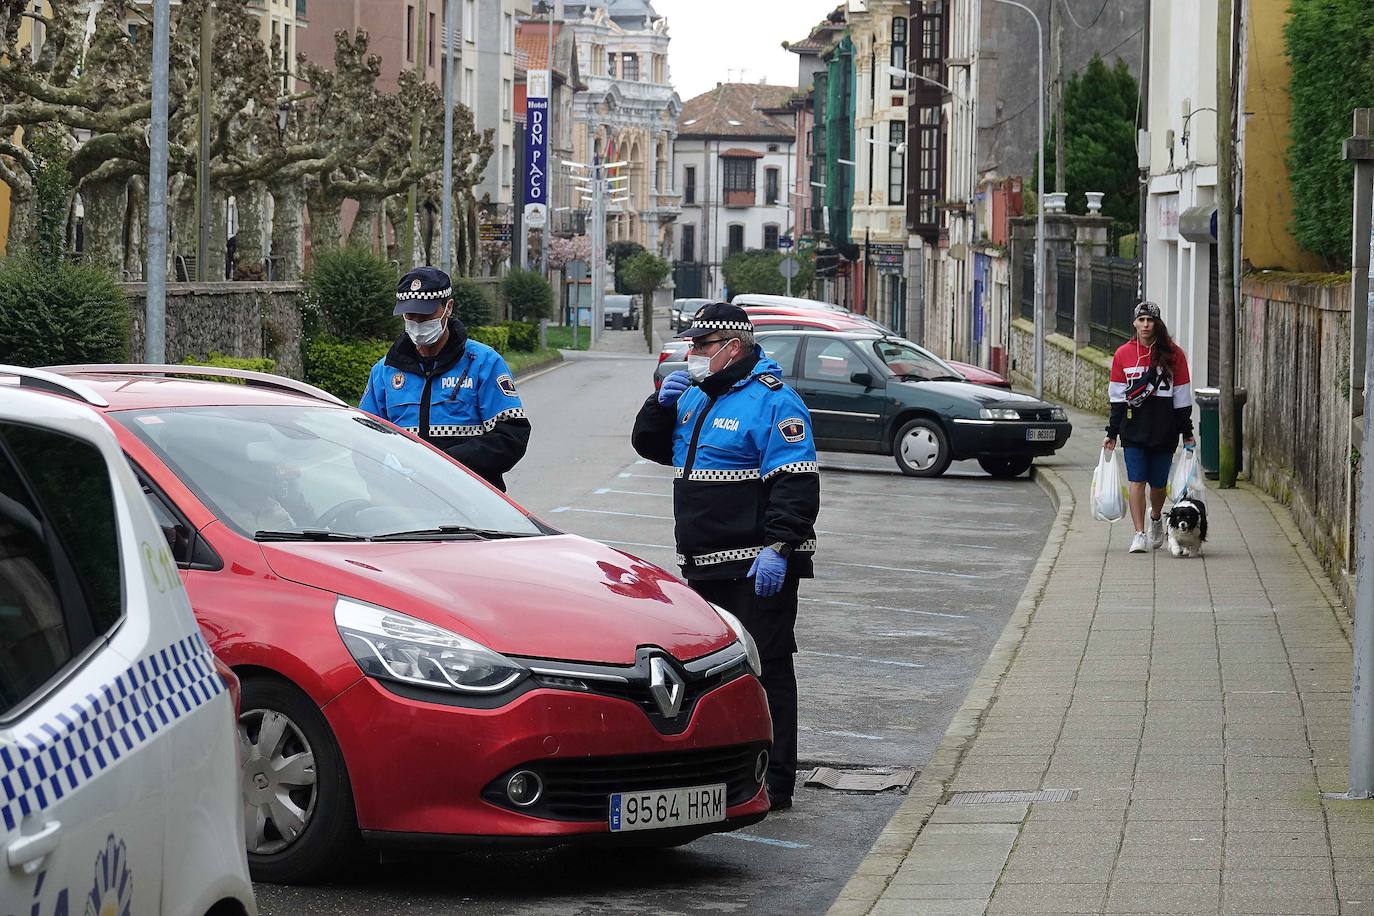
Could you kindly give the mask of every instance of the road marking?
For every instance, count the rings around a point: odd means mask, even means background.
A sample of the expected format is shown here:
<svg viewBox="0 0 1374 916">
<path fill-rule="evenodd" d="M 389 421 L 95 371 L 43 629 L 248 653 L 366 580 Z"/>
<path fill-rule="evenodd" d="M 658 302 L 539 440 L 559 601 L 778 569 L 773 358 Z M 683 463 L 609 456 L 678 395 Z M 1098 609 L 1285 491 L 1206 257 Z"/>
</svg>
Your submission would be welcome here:
<svg viewBox="0 0 1374 916">
<path fill-rule="evenodd" d="M 799 729 L 817 734 L 852 738 L 875 741 L 881 741 L 886 740 L 882 737 L 847 731 L 838 730 L 820 729 L 808 726 L 800 725 Z"/>
<path fill-rule="evenodd" d="M 794 842 L 763 837 L 742 833 L 738 831 L 716 834 L 716 836 L 754 842 L 789 849 L 800 849 L 809 848 L 808 844 Z"/>
<path fill-rule="evenodd" d="M 965 574 L 924 569 L 895 567 L 881 565 L 837 562 L 829 559 L 822 561 L 824 565 L 841 566 L 916 574 L 920 574 L 969 580 L 980 579 L 988 577 L 975 574 Z"/>
<path fill-rule="evenodd" d="M 801 653 L 825 657 L 859 661 L 874 664 L 878 664 L 916 669 L 921 669 L 927 666 L 922 664 L 895 660 L 869 658 L 844 654 L 824 652 L 813 650 L 801 649 Z"/>
<path fill-rule="evenodd" d="M 633 495 L 657 498 L 672 499 L 672 493 L 655 493 L 644 491 L 634 491 L 602 487 L 593 491 L 594 495 L 616 494 L 625 495 Z"/>
<path fill-rule="evenodd" d="M 658 520 L 673 521 L 673 517 L 609 510 L 603 510 L 569 506 L 563 506 L 549 511 L 554 512 L 575 512 L 639 518 Z"/>
<path fill-rule="evenodd" d="M 660 480 L 672 480 L 675 478 L 671 475 L 651 475 L 637 474 L 630 472 L 623 472 L 617 475 L 620 479 L 633 478 L 638 478 Z"/>
<path fill-rule="evenodd" d="M 953 619 L 967 619 L 968 615 L 951 614 L 936 612 L 923 611 L 915 609 L 879 606 L 855 602 L 807 597 L 802 596 L 799 600 L 837 606 L 866 608 L 866 609 L 890 611 L 915 615 L 930 616 Z"/>
</svg>

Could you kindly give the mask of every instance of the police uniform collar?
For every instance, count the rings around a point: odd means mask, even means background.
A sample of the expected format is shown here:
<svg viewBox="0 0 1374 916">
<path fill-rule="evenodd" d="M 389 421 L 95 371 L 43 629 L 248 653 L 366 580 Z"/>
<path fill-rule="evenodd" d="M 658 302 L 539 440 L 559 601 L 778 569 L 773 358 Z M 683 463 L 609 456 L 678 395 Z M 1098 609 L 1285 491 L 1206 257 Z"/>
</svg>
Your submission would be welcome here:
<svg viewBox="0 0 1374 916">
<path fill-rule="evenodd" d="M 755 344 L 754 350 L 726 368 L 710 376 L 699 385 L 708 396 L 717 397 L 737 384 L 749 378 L 762 356 L 762 349 Z"/>
<path fill-rule="evenodd" d="M 462 321 L 455 317 L 450 319 L 448 327 L 448 338 L 440 352 L 433 357 L 424 358 L 424 362 L 433 363 L 427 374 L 422 365 L 422 360 L 413 342 L 407 334 L 402 333 L 390 349 L 386 358 L 386 364 L 402 371 L 420 375 L 438 375 L 448 370 L 464 355 L 467 339 L 466 328 Z"/>
</svg>

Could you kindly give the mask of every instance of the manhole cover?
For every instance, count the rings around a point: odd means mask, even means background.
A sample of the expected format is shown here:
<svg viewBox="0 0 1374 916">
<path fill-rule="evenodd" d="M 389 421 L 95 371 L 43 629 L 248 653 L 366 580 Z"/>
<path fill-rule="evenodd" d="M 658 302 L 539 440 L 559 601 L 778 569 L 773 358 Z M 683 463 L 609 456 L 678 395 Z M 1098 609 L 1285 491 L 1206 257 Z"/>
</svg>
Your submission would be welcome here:
<svg viewBox="0 0 1374 916">
<path fill-rule="evenodd" d="M 967 805 L 1048 802 L 1061 802 L 1074 800 L 1077 796 L 1078 789 L 1056 789 L 1054 790 L 1026 791 L 987 791 L 954 793 L 949 800 L 948 805 Z"/>
<path fill-rule="evenodd" d="M 860 768 L 849 770 L 841 770 L 831 767 L 817 767 L 804 779 L 804 784 L 842 791 L 866 793 L 876 793 L 892 789 L 906 789 L 917 774 L 915 769 Z"/>
</svg>

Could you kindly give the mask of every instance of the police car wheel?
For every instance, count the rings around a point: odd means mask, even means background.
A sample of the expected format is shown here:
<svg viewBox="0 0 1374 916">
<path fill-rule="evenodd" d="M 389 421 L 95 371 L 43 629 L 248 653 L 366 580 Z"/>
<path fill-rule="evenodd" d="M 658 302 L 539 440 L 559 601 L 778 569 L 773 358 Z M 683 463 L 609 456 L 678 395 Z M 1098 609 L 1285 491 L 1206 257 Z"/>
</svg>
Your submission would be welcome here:
<svg viewBox="0 0 1374 916">
<path fill-rule="evenodd" d="M 1033 465 L 1033 458 L 1029 456 L 1014 456 L 1003 458 L 985 458 L 979 459 L 979 464 L 986 473 L 995 478 L 1004 479 L 1012 479 L 1024 474 Z"/>
<path fill-rule="evenodd" d="M 243 678 L 239 731 L 245 836 L 251 875 L 256 880 L 277 883 L 309 883 L 327 878 L 354 858 L 360 844 L 352 793 L 342 757 L 323 716 L 312 700 L 294 686 L 274 677 L 257 675 Z"/>
<path fill-rule="evenodd" d="M 893 439 L 893 454 L 899 469 L 908 476 L 927 477 L 938 477 L 944 473 L 951 461 L 951 455 L 946 435 L 938 422 L 927 418 L 916 418 L 904 424 Z"/>
</svg>

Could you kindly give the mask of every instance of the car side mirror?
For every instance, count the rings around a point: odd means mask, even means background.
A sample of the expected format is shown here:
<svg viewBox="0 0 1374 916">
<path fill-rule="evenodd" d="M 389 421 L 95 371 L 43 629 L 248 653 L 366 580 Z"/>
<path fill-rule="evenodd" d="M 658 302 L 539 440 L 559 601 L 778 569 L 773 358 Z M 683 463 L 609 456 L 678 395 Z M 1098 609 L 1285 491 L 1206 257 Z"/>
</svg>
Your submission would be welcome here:
<svg viewBox="0 0 1374 916">
<path fill-rule="evenodd" d="M 866 371 L 861 371 L 852 373 L 850 379 L 852 383 L 864 386 L 866 389 L 874 387 L 874 380 L 872 374 Z"/>
</svg>

